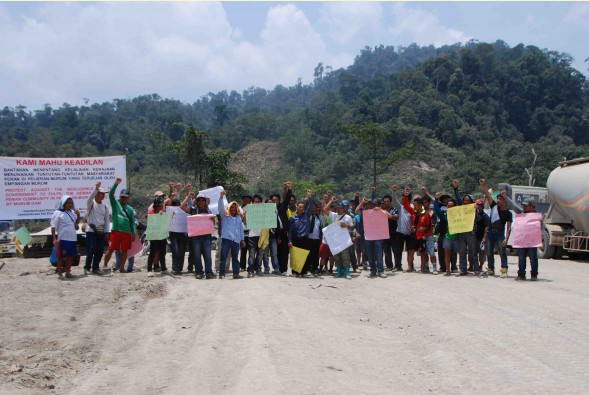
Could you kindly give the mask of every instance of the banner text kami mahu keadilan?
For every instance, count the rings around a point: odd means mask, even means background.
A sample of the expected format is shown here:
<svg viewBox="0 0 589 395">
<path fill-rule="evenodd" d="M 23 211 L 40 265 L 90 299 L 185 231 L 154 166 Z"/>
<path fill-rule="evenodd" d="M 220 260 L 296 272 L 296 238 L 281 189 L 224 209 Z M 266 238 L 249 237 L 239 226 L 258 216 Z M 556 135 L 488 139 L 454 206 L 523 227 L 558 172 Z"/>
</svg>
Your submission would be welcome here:
<svg viewBox="0 0 589 395">
<path fill-rule="evenodd" d="M 123 179 L 118 191 L 126 186 L 126 156 L 111 156 L 107 157 L 74 158 L 30 158 L 0 157 L 0 219 L 11 220 L 38 219 L 47 219 L 51 217 L 62 196 L 67 195 L 71 196 L 74 200 L 75 207 L 84 213 L 87 199 L 94 189 L 97 181 L 102 182 L 102 187 L 109 190 L 117 176 Z"/>
</svg>

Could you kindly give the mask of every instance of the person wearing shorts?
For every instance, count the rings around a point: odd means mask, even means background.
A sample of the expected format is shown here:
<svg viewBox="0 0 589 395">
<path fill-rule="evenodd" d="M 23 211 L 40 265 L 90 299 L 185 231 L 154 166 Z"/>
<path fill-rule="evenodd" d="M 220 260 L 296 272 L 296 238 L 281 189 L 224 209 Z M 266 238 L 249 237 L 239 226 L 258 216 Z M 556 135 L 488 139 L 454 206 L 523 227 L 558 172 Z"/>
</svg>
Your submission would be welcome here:
<svg viewBox="0 0 589 395">
<path fill-rule="evenodd" d="M 74 210 L 73 199 L 67 195 L 62 197 L 59 207 L 53 214 L 51 221 L 51 229 L 53 241 L 53 245 L 56 246 L 56 254 L 58 259 L 57 266 L 57 272 L 60 279 L 63 279 L 63 266 L 65 262 L 65 278 L 72 278 L 71 269 L 74 258 L 78 256 L 77 243 L 77 235 L 76 231 L 80 220 L 80 214 L 78 210 Z"/>
<path fill-rule="evenodd" d="M 443 245 L 445 256 L 445 261 L 448 263 L 452 262 L 450 260 L 452 253 L 457 253 L 460 248 L 460 244 L 456 236 L 458 235 L 450 234 L 449 227 L 443 239 Z M 439 199 L 434 199 L 434 210 L 439 219 L 447 222 L 447 210 L 442 210 L 440 205 Z M 449 199 L 447 202 L 447 209 L 455 207 L 456 203 L 455 199 Z M 446 271 L 444 275 L 447 276 L 451 276 L 451 265 L 446 263 Z"/>
<path fill-rule="evenodd" d="M 131 243 L 135 240 L 136 234 L 135 217 L 135 213 L 132 207 L 128 204 L 130 197 L 130 193 L 128 189 L 122 189 L 119 196 L 119 200 L 116 200 L 115 195 L 116 190 L 122 179 L 117 177 L 115 182 L 111 188 L 109 198 L 112 210 L 112 229 L 109 241 L 109 248 L 104 261 L 103 270 L 107 270 L 109 262 L 114 251 L 121 251 L 121 256 L 120 273 L 126 273 L 125 266 L 127 258 L 127 252 L 131 247 Z"/>
</svg>

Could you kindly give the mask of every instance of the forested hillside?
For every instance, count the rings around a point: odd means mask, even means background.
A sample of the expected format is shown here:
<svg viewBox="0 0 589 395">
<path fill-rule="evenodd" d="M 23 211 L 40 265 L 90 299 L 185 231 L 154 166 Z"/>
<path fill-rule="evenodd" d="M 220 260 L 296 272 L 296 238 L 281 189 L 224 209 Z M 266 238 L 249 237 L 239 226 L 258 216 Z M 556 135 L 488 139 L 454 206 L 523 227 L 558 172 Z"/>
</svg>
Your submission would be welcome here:
<svg viewBox="0 0 589 395">
<path fill-rule="evenodd" d="M 502 181 L 527 185 L 529 180 L 526 170 L 537 156 L 534 172 L 535 185 L 544 186 L 549 173 L 561 160 L 589 155 L 589 87 L 586 78 L 571 66 L 571 59 L 567 55 L 520 44 L 512 48 L 500 41 L 493 44 L 472 42 L 439 48 L 411 46 L 404 48 L 385 47 L 365 48 L 348 68 L 335 70 L 321 63 L 315 68 L 315 81 L 309 85 L 280 86 L 267 90 L 253 87 L 241 93 L 235 91 L 211 93 L 189 104 L 151 94 L 127 100 L 115 99 L 110 102 L 72 106 L 65 104 L 58 108 L 28 109 L 22 106 L 4 107 L 0 114 L 0 156 L 66 157 L 122 154 L 128 148 L 130 169 L 135 189 L 146 192 L 187 171 L 168 148 L 169 142 L 180 141 L 187 124 L 202 132 L 204 147 L 208 149 L 229 149 L 234 153 L 234 169 L 250 174 L 267 150 L 255 150 L 256 142 L 271 141 L 273 163 L 243 184 L 252 192 L 268 193 L 279 189 L 284 179 L 304 180 L 307 185 L 333 186 L 340 194 L 367 189 L 372 182 L 374 158 L 379 192 L 394 182 L 419 186 L 425 183 L 432 189 L 447 187 L 450 178 L 461 178 L 468 189 L 475 189 L 478 176 L 485 176 L 493 183 Z M 247 152 L 255 152 L 250 158 L 235 158 Z M 229 155 L 219 155 L 217 160 L 227 162 Z M 202 182 L 210 185 L 214 180 L 209 177 Z"/>
</svg>

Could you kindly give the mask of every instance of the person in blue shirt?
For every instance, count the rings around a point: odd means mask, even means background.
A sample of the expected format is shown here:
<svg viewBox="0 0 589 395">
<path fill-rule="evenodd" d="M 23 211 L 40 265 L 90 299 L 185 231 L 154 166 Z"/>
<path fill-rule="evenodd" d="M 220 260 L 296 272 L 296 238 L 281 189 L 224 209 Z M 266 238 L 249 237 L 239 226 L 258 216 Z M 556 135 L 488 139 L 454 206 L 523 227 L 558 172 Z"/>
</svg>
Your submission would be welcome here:
<svg viewBox="0 0 589 395">
<path fill-rule="evenodd" d="M 312 192 L 309 188 L 307 191 L 306 202 L 298 202 L 296 206 L 296 213 L 289 218 L 289 247 L 296 247 L 308 250 L 310 251 L 312 247 L 309 237 L 310 218 L 314 204 L 312 196 Z M 310 267 L 311 258 L 309 254 L 302 270 L 300 273 L 292 269 L 292 273 L 296 275 L 296 277 L 306 277 Z"/>
<path fill-rule="evenodd" d="M 221 218 L 222 230 L 221 236 L 222 240 L 221 247 L 221 258 L 220 262 L 226 262 L 229 251 L 231 251 L 233 276 L 234 279 L 240 279 L 244 277 L 240 275 L 240 265 L 239 256 L 240 248 L 245 247 L 244 235 L 243 214 L 237 202 L 233 201 L 225 208 L 223 199 L 227 192 L 222 191 L 219 199 L 218 206 L 219 214 Z M 225 278 L 225 265 L 220 263 L 219 272 L 219 279 Z"/>
</svg>

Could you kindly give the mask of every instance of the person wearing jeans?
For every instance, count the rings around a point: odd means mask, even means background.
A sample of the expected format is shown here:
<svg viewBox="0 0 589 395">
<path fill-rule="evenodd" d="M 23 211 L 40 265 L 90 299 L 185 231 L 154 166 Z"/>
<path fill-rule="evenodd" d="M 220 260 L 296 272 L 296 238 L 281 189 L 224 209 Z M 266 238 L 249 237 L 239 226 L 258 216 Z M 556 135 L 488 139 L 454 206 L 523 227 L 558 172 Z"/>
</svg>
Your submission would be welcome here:
<svg viewBox="0 0 589 395">
<path fill-rule="evenodd" d="M 203 279 L 206 274 L 206 279 L 211 279 L 215 278 L 212 268 L 212 260 L 211 256 L 212 244 L 212 234 L 206 234 L 204 235 L 194 236 L 189 238 L 189 245 L 191 249 L 195 267 L 195 277 L 198 279 Z M 207 207 L 207 197 L 199 193 L 195 198 L 194 192 L 191 192 L 191 185 L 187 184 L 185 187 L 187 195 L 181 204 L 181 209 L 190 215 L 205 214 L 212 214 L 211 212 Z M 192 203 L 196 199 L 196 205 L 188 206 L 189 199 Z M 211 220 L 214 222 L 214 216 L 211 216 Z M 202 261 L 203 257 L 204 259 L 204 271 Z"/>
<path fill-rule="evenodd" d="M 220 195 L 218 206 L 219 214 L 221 218 L 221 227 L 222 231 L 221 236 L 221 261 L 223 264 L 226 260 L 229 252 L 231 252 L 232 259 L 233 279 L 239 279 L 243 278 L 240 274 L 240 264 L 239 255 L 240 247 L 245 247 L 244 234 L 244 228 L 241 210 L 237 202 L 232 201 L 225 210 L 223 199 L 226 191 L 222 191 Z M 219 272 L 219 279 L 225 278 L 225 265 L 220 263 Z"/>
<path fill-rule="evenodd" d="M 490 224 L 488 229 L 487 242 L 488 274 L 494 276 L 494 247 L 497 245 L 501 260 L 501 277 L 507 277 L 508 269 L 507 253 L 506 248 L 509 238 L 511 230 L 511 224 L 513 221 L 512 213 L 508 210 L 505 190 L 501 194 L 497 196 L 497 201 L 496 203 L 488 191 L 484 178 L 479 180 L 483 192 L 487 198 L 491 208 L 490 219 Z"/>
<path fill-rule="evenodd" d="M 370 267 L 371 272 L 369 277 L 373 278 L 377 276 L 384 278 L 388 276 L 384 273 L 383 252 L 382 240 L 366 240 L 364 237 L 364 245 L 365 251 Z M 364 227 L 364 211 L 371 210 L 376 210 L 381 212 L 390 219 L 392 215 L 378 207 L 381 203 L 380 199 L 369 200 L 364 197 L 356 209 L 356 213 L 360 213 L 360 231 L 363 236 L 365 234 Z"/>
</svg>

